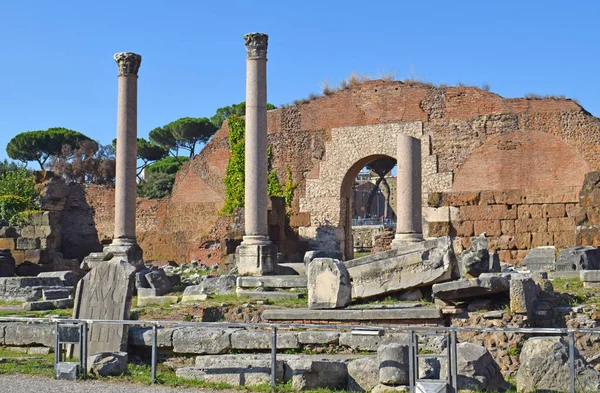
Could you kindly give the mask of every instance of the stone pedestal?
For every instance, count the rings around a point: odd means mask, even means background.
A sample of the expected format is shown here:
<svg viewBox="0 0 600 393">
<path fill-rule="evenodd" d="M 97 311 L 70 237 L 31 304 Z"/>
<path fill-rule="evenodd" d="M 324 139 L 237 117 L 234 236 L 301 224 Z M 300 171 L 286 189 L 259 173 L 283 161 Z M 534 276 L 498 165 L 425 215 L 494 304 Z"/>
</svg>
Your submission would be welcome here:
<svg viewBox="0 0 600 393">
<path fill-rule="evenodd" d="M 247 244 L 247 237 L 244 237 L 244 241 L 236 250 L 236 259 L 238 274 L 243 275 L 265 275 L 274 274 L 277 261 L 277 247 L 270 243 L 260 242 Z"/>
<path fill-rule="evenodd" d="M 137 266 L 141 266 L 144 264 L 143 257 L 143 252 L 141 248 L 134 239 L 120 238 L 122 239 L 114 239 L 112 243 L 104 248 L 104 261 L 109 260 L 115 257 L 125 260 L 132 265 Z"/>
<path fill-rule="evenodd" d="M 421 145 L 419 139 L 405 135 L 398 135 L 397 140 L 397 207 L 396 211 L 397 219 L 396 235 L 391 245 L 393 249 L 400 248 L 410 243 L 423 241 L 422 226 L 421 155 Z"/>
</svg>

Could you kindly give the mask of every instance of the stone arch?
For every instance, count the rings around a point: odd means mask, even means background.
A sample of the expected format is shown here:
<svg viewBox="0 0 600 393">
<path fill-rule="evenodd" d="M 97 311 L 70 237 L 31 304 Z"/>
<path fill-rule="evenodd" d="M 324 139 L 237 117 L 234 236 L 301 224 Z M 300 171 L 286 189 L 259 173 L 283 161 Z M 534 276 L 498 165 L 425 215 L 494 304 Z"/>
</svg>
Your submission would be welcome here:
<svg viewBox="0 0 600 393">
<path fill-rule="evenodd" d="M 352 243 L 347 234 L 351 224 L 351 217 L 348 213 L 351 208 L 351 185 L 360 169 L 366 164 L 377 158 L 384 157 L 396 158 L 396 140 L 398 135 L 412 136 L 421 140 L 424 201 L 429 191 L 446 191 L 452 186 L 452 173 L 437 173 L 437 158 L 430 154 L 430 144 L 429 137 L 423 134 L 422 122 L 390 123 L 365 126 L 345 127 L 331 129 L 331 139 L 325 143 L 325 158 L 319 163 L 318 174 L 306 179 L 305 194 L 300 199 L 300 212 L 309 213 L 310 225 L 298 228 L 300 236 L 309 242 L 309 249 L 339 250 L 345 260 L 352 257 L 351 249 Z"/>
</svg>

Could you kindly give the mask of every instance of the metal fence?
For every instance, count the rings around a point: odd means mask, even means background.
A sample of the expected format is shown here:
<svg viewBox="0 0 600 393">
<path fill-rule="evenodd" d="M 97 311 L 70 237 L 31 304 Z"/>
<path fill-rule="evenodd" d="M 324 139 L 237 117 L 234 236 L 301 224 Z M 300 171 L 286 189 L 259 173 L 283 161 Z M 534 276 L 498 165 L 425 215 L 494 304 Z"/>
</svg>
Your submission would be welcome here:
<svg viewBox="0 0 600 393">
<path fill-rule="evenodd" d="M 82 377 L 86 378 L 87 344 L 87 337 L 88 329 L 94 324 L 111 324 L 152 327 L 151 374 L 152 383 L 156 382 L 157 362 L 157 331 L 160 326 L 171 327 L 251 328 L 270 330 L 272 334 L 271 351 L 271 387 L 276 386 L 277 337 L 278 329 L 295 330 L 343 330 L 355 333 L 390 332 L 402 332 L 408 334 L 409 356 L 409 387 L 411 393 L 415 393 L 415 387 L 418 382 L 446 382 L 452 393 L 458 392 L 457 342 L 457 334 L 469 332 L 480 333 L 514 333 L 532 335 L 550 335 L 568 337 L 569 351 L 570 393 L 575 393 L 575 334 L 600 334 L 600 329 L 578 328 L 495 328 L 461 327 L 407 326 L 346 325 L 302 324 L 238 323 L 218 322 L 147 321 L 117 320 L 96 320 L 51 318 L 0 317 L 0 322 L 55 323 L 55 368 L 61 357 L 59 330 L 62 325 L 77 326 L 79 336 L 78 340 L 82 344 L 80 350 L 80 362 L 82 369 Z M 418 379 L 418 359 L 428 357 L 446 357 L 448 361 L 448 379 L 444 381 L 428 379 Z M 418 336 L 437 336 L 446 336 L 447 350 L 445 354 L 419 354 Z"/>
<path fill-rule="evenodd" d="M 396 228 L 396 221 L 388 219 L 380 218 L 357 218 L 352 220 L 352 226 L 382 226 L 386 228 Z"/>
</svg>

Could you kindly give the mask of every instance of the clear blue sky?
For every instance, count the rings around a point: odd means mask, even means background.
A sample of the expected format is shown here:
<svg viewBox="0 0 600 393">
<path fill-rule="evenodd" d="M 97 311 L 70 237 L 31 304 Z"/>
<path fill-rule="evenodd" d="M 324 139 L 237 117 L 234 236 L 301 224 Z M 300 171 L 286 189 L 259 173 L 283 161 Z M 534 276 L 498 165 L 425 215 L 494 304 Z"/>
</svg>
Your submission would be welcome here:
<svg viewBox="0 0 600 393">
<path fill-rule="evenodd" d="M 183 116 L 210 117 L 216 108 L 245 100 L 245 52 L 243 34 L 256 31 L 269 34 L 268 101 L 276 105 L 285 104 L 319 91 L 324 80 L 336 84 L 354 71 L 374 77 L 393 72 L 398 80 L 413 76 L 433 83 L 490 85 L 492 91 L 506 97 L 518 97 L 528 93 L 565 95 L 577 99 L 593 115 L 600 116 L 600 1 L 397 1 L 155 1 L 81 1 L 7 1 L 0 2 L 0 158 L 6 158 L 5 145 L 18 132 L 61 126 L 82 132 L 108 145 L 116 135 L 117 68 L 112 58 L 114 52 L 133 51 L 143 55 L 139 76 L 139 136 L 146 137 L 151 129 Z"/>
</svg>

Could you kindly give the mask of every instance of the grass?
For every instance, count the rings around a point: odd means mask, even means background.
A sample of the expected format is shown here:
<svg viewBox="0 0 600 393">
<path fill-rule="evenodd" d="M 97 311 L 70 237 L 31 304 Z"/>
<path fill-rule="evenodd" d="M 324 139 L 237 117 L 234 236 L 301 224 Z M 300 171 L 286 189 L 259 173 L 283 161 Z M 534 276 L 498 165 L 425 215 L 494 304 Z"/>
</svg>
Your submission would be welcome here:
<svg viewBox="0 0 600 393">
<path fill-rule="evenodd" d="M 580 278 L 571 278 L 567 279 L 561 278 L 557 278 L 552 281 L 555 292 L 561 295 L 561 305 L 565 306 L 588 305 L 592 305 L 600 309 L 600 288 L 583 288 L 583 282 L 578 279 Z"/>
<path fill-rule="evenodd" d="M 53 310 L 37 311 L 15 310 L 0 310 L 0 317 L 16 316 L 25 317 L 30 317 L 41 318 L 50 316 L 65 317 L 71 318 L 73 314 L 73 309 L 57 309 Z"/>
<path fill-rule="evenodd" d="M 364 251 L 360 252 L 354 252 L 354 259 L 360 258 L 366 256 L 371 255 L 371 252 L 369 251 Z"/>
<path fill-rule="evenodd" d="M 29 355 L 0 347 L 0 358 L 4 359 L 4 361 L 0 363 L 0 374 L 11 374 L 18 373 L 32 375 L 52 377 L 53 375 L 53 362 L 54 356 L 53 354 L 45 355 Z"/>
</svg>

